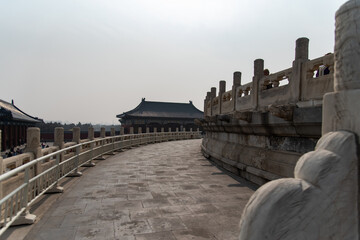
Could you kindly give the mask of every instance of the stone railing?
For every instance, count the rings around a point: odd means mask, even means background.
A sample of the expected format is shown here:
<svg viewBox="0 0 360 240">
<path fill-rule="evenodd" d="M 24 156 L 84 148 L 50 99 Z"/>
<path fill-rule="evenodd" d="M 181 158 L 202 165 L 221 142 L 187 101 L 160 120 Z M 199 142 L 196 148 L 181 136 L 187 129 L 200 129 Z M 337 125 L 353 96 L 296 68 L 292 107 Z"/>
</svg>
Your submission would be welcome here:
<svg viewBox="0 0 360 240">
<path fill-rule="evenodd" d="M 100 138 L 94 138 L 94 128 L 89 129 L 88 139 L 80 139 L 80 128 L 73 128 L 73 141 L 68 143 L 64 143 L 64 133 L 63 128 L 56 128 L 55 133 L 54 146 L 45 149 L 41 149 L 40 144 L 40 130 L 37 128 L 28 128 L 27 137 L 27 146 L 24 153 L 16 156 L 4 159 L 0 158 L 0 220 L 2 227 L 0 230 L 0 237 L 10 225 L 29 224 L 34 222 L 35 216 L 28 213 L 29 206 L 45 193 L 51 193 L 62 192 L 63 190 L 58 184 L 59 180 L 65 177 L 77 177 L 81 176 L 80 167 L 91 167 L 95 166 L 94 160 L 104 160 L 103 155 L 108 154 L 114 154 L 115 151 L 147 144 L 169 141 L 189 139 L 201 138 L 201 134 L 199 130 L 186 132 L 187 131 L 165 132 L 163 130 L 160 132 L 120 135 L 114 136 L 115 130 L 111 130 L 111 137 L 105 137 L 105 129 L 101 130 Z M 129 132 L 133 132 L 132 128 Z"/>
<path fill-rule="evenodd" d="M 259 88 L 257 93 L 258 103 L 258 108 L 263 109 L 270 105 L 274 103 L 279 104 L 286 104 L 294 101 L 294 96 L 290 93 L 290 88 L 294 83 L 292 80 L 292 68 L 288 69 L 274 73 L 268 76 L 265 76 L 259 80 Z M 286 82 L 286 84 L 280 86 L 280 84 Z"/>
<path fill-rule="evenodd" d="M 230 91 L 224 92 L 222 95 L 222 104 L 221 108 L 222 112 L 229 112 L 233 110 L 234 108 L 234 103 L 233 92 L 231 89 Z"/>
<path fill-rule="evenodd" d="M 334 54 L 329 54 L 322 57 L 305 62 L 302 71 L 302 76 L 303 76 L 301 84 L 301 101 L 305 102 L 308 101 L 317 105 L 323 104 L 322 103 L 323 94 L 334 91 L 333 84 L 334 86 Z M 301 102 L 297 105 L 301 106 Z"/>
<path fill-rule="evenodd" d="M 334 54 L 328 54 L 322 57 L 311 60 L 307 59 L 308 53 L 308 38 L 301 38 L 296 41 L 296 57 L 292 67 L 287 69 L 276 72 L 269 75 L 264 75 L 264 62 L 260 59 L 256 60 L 254 66 L 255 72 L 252 83 L 240 85 L 241 79 L 235 77 L 235 71 L 232 90 L 225 92 L 225 81 L 220 81 L 220 91 L 216 97 L 216 88 L 212 88 L 208 93 L 205 100 L 205 116 L 215 116 L 221 114 L 226 114 L 238 111 L 254 111 L 259 110 L 264 111 L 268 110 L 269 105 L 274 105 L 295 104 L 299 107 L 304 107 L 311 106 L 315 104 L 321 104 L 322 97 L 325 93 L 334 91 L 333 90 Z"/>
<path fill-rule="evenodd" d="M 252 84 L 251 82 L 240 86 L 236 88 L 235 109 L 237 111 L 246 111 L 252 109 L 252 105 L 251 96 L 250 96 L 252 92 Z"/>
<path fill-rule="evenodd" d="M 286 240 L 299 239 L 347 239 L 360 240 L 359 218 L 359 166 L 360 106 L 358 102 L 360 98 L 360 30 L 360 0 L 350 0 L 343 4 L 336 12 L 334 56 L 329 55 L 325 57 L 306 62 L 305 66 L 302 70 L 303 76 L 302 87 L 306 90 L 302 95 L 302 101 L 307 100 L 311 101 L 304 109 L 312 109 L 319 108 L 318 104 L 321 104 L 322 112 L 322 136 L 317 142 L 315 149 L 305 154 L 297 161 L 292 178 L 284 178 L 269 182 L 260 187 L 252 196 L 246 206 L 241 216 L 239 240 L 278 239 Z M 307 123 L 301 122 L 289 121 L 293 125 Z M 300 138 L 297 144 L 301 147 Z M 323 99 L 322 104 L 317 100 Z M 334 80 L 330 75 L 334 75 Z"/>
<path fill-rule="evenodd" d="M 324 94 L 333 91 L 334 79 L 334 54 L 327 54 L 322 57 L 311 60 L 308 59 L 308 47 L 309 39 L 300 37 L 296 42 L 295 59 L 292 63 L 292 67 L 270 74 L 264 67 L 264 62 L 261 58 L 254 61 L 254 75 L 251 82 L 241 85 L 241 72 L 235 72 L 231 90 L 226 91 L 226 82 L 222 80 L 219 84 L 219 93 L 214 86 L 204 100 L 204 113 L 205 117 L 201 124 L 207 135 L 203 138 L 202 150 L 203 154 L 211 159 L 219 165 L 234 173 L 260 185 L 270 180 L 286 177 L 293 177 L 294 168 L 301 155 L 314 149 L 317 141 L 321 135 L 321 127 L 322 99 Z"/>
</svg>

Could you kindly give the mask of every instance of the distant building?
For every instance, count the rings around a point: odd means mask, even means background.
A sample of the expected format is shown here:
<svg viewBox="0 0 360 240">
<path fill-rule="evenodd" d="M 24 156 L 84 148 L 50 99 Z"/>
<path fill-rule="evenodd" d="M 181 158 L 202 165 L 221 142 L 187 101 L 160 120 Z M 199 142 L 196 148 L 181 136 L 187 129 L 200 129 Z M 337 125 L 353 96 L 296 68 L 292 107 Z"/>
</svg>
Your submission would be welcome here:
<svg viewBox="0 0 360 240">
<path fill-rule="evenodd" d="M 43 120 L 31 116 L 25 113 L 15 106 L 13 102 L 9 103 L 0 99 L 0 119 L 1 141 L 1 150 L 3 151 L 20 145 L 26 142 L 26 132 L 28 127 L 33 127 L 37 123 L 43 122 Z"/>
<path fill-rule="evenodd" d="M 200 119 L 204 117 L 203 112 L 199 110 L 193 105 L 191 101 L 188 103 L 157 102 L 150 101 L 145 101 L 144 97 L 141 102 L 137 107 L 132 110 L 123 113 L 116 116 L 120 120 L 121 124 L 125 129 L 125 133 L 128 133 L 130 127 L 134 127 L 134 132 L 137 133 L 138 127 L 142 127 L 142 131 L 145 132 L 148 126 L 151 132 L 156 128 L 159 133 L 163 127 L 166 133 L 170 127 L 172 132 L 178 128 L 180 132 L 182 129 L 190 130 L 191 127 L 194 131 L 199 127 L 194 122 L 195 119 Z"/>
</svg>

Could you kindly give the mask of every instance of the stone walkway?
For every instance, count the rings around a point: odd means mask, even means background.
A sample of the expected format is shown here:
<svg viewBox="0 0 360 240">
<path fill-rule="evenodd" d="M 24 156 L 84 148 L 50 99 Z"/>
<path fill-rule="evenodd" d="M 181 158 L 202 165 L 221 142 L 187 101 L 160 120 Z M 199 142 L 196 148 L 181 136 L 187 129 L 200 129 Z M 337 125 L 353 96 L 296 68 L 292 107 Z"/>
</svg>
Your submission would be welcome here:
<svg viewBox="0 0 360 240">
<path fill-rule="evenodd" d="M 239 222 L 243 208 L 254 191 L 254 186 L 242 180 L 236 181 L 211 164 L 200 152 L 201 140 L 189 140 L 185 141 L 168 142 L 144 146 L 126 151 L 110 157 L 103 161 L 98 161 L 95 167 L 86 169 L 83 176 L 68 188 L 55 202 L 26 236 L 25 240 L 90 239 L 108 239 L 135 240 L 151 239 L 162 240 L 215 239 L 226 240 L 237 239 L 239 231 Z"/>
</svg>

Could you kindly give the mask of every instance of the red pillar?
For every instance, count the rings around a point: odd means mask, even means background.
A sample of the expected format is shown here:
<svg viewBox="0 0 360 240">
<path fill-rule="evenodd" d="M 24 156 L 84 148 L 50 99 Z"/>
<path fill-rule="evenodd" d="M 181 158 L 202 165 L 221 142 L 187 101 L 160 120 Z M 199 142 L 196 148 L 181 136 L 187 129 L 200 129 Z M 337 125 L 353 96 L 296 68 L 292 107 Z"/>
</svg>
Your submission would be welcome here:
<svg viewBox="0 0 360 240">
<path fill-rule="evenodd" d="M 27 136 L 27 130 L 28 126 L 24 126 L 24 144 L 26 142 Z"/>
<path fill-rule="evenodd" d="M 3 150 L 6 150 L 8 147 L 8 127 L 6 124 L 4 127 L 4 133 L 3 137 L 4 136 L 3 140 L 4 144 L 4 146 Z"/>
<path fill-rule="evenodd" d="M 24 126 L 20 125 L 19 128 L 19 146 L 20 144 L 20 139 L 22 139 L 22 133 L 23 135 L 22 128 Z"/>
<path fill-rule="evenodd" d="M 27 140 L 25 140 L 26 138 L 25 133 L 26 129 L 24 125 L 22 125 L 21 128 L 21 136 L 22 144 L 25 144 L 23 143 Z"/>
<path fill-rule="evenodd" d="M 1 132 L 1 151 L 5 151 L 6 147 L 5 146 L 6 141 L 5 136 L 5 127 L 3 124 L 1 127 L 2 134 Z"/>
<path fill-rule="evenodd" d="M 18 146 L 19 144 L 19 126 L 17 125 L 14 126 L 15 130 L 14 128 L 15 132 L 15 146 Z"/>
<path fill-rule="evenodd" d="M 13 126 L 11 125 L 9 125 L 9 148 L 11 149 L 13 146 Z"/>
</svg>

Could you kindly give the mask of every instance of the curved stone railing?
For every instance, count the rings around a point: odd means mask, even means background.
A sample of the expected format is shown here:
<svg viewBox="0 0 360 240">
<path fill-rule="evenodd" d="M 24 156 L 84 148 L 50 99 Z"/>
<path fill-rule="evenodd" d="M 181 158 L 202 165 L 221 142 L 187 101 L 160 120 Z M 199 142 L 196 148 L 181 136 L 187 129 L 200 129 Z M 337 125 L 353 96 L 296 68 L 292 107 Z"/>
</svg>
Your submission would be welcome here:
<svg viewBox="0 0 360 240">
<path fill-rule="evenodd" d="M 80 129 L 74 129 L 74 135 L 73 142 L 64 144 L 63 139 L 63 128 L 55 128 L 55 137 L 54 146 L 45 149 L 41 149 L 40 144 L 40 132 L 38 128 L 28 128 L 28 141 L 26 153 L 4 159 L 0 158 L 0 168 L 2 174 L 0 176 L 0 220 L 2 227 L 0 230 L 0 237 L 10 225 L 29 224 L 34 222 L 35 216 L 28 213 L 29 206 L 45 193 L 62 192 L 62 188 L 58 186 L 58 181 L 66 177 L 75 177 L 83 175 L 79 171 L 79 167 L 90 167 L 95 166 L 93 159 L 103 160 L 103 155 L 108 154 L 113 154 L 115 151 L 147 144 L 170 141 L 199 138 L 201 137 L 200 131 L 193 131 L 159 132 L 135 134 L 121 135 L 106 137 L 104 131 L 100 138 L 93 139 L 93 130 L 88 132 L 90 139 L 79 140 L 79 133 Z"/>
<path fill-rule="evenodd" d="M 241 72 L 235 72 L 231 90 L 226 91 L 226 82 L 222 80 L 219 84 L 219 93 L 214 86 L 204 99 L 204 114 L 205 118 L 202 122 L 202 126 L 206 133 L 202 145 L 202 152 L 220 166 L 261 186 L 268 181 L 285 177 L 293 177 L 294 168 L 301 155 L 314 149 L 317 141 L 321 135 L 321 125 L 322 99 L 324 94 L 333 91 L 334 75 L 334 54 L 329 54 L 312 60 L 308 60 L 308 47 L 309 39 L 300 37 L 296 42 L 295 59 L 292 63 L 292 67 L 270 74 L 264 67 L 264 62 L 261 58 L 254 61 L 254 74 L 252 82 L 241 85 Z"/>
<path fill-rule="evenodd" d="M 276 72 L 266 76 L 264 74 L 264 65 L 263 60 L 259 59 L 255 61 L 253 82 L 241 85 L 239 79 L 234 80 L 232 88 L 235 89 L 234 94 L 232 90 L 225 92 L 225 81 L 220 81 L 219 93 L 216 97 L 216 88 L 212 88 L 205 98 L 205 116 L 215 116 L 221 114 L 229 114 L 239 111 L 267 111 L 270 104 L 281 105 L 290 103 L 295 104 L 299 107 L 307 107 L 314 104 L 314 100 L 320 106 L 322 97 L 325 93 L 333 91 L 334 55 L 329 53 L 322 57 L 311 60 L 307 59 L 308 53 L 308 39 L 304 38 L 297 39 L 296 51 L 300 52 L 294 62 L 292 67 L 287 69 Z M 234 104 L 229 103 L 234 101 Z"/>
</svg>

